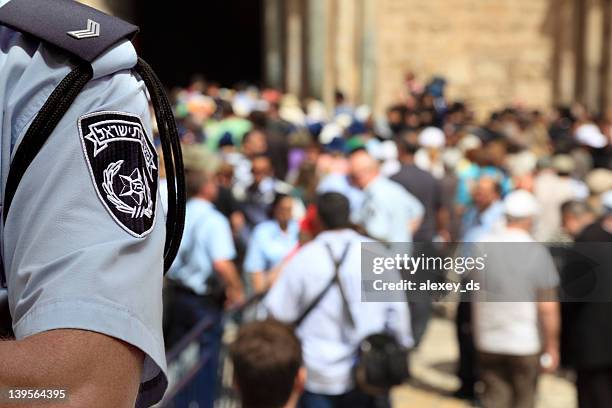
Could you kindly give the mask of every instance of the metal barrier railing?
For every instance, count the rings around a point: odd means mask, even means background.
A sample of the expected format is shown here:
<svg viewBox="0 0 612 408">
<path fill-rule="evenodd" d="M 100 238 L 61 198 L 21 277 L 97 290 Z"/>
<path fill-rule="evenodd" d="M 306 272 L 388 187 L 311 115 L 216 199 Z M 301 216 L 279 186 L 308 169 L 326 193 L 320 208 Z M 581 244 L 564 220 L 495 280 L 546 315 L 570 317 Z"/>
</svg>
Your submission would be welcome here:
<svg viewBox="0 0 612 408">
<path fill-rule="evenodd" d="M 176 399 L 189 391 L 197 381 L 198 375 L 211 358 L 220 358 L 220 372 L 226 371 L 226 367 L 230 366 L 226 348 L 227 344 L 222 344 L 221 356 L 213 356 L 208 353 L 198 353 L 198 358 L 189 369 L 181 374 L 180 378 L 166 393 L 162 401 L 158 406 L 164 408 L 181 408 L 175 402 Z M 166 358 L 169 369 L 171 365 L 178 364 L 181 355 L 187 351 L 200 337 L 206 330 L 211 329 L 213 323 L 209 318 L 205 318 L 200 321 L 166 353 Z M 219 400 L 216 405 L 222 408 L 239 406 L 234 401 L 235 395 L 227 389 L 227 385 L 222 380 Z M 226 312 L 226 317 L 235 316 L 252 306 L 262 299 L 265 294 L 261 293 L 250 297 L 240 306 Z M 219 377 L 224 377 L 222 372 Z"/>
<path fill-rule="evenodd" d="M 166 393 L 162 401 L 159 405 L 160 407 L 169 408 L 174 406 L 173 400 L 190 386 L 197 377 L 198 374 L 212 356 L 209 354 L 199 354 L 199 357 L 195 363 Z M 194 326 L 166 355 L 167 363 L 169 367 L 177 361 L 183 352 L 185 352 L 206 330 L 211 328 L 213 323 L 210 318 L 204 318 Z"/>
</svg>

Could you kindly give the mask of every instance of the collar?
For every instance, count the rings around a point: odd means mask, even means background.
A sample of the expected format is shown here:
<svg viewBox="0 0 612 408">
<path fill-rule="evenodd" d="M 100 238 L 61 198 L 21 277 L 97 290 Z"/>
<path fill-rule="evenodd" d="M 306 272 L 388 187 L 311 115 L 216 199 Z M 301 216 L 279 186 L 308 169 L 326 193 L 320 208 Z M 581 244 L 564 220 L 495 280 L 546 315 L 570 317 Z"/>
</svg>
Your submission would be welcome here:
<svg viewBox="0 0 612 408">
<path fill-rule="evenodd" d="M 337 230 L 330 230 L 321 232 L 316 238 L 317 241 L 331 242 L 332 241 L 341 240 L 339 241 L 347 240 L 358 237 L 359 235 L 357 232 L 349 228 Z"/>
<path fill-rule="evenodd" d="M 188 200 L 187 205 L 202 208 L 208 209 L 209 208 L 213 208 L 213 203 L 205 199 L 198 197 L 193 197 Z"/>
</svg>

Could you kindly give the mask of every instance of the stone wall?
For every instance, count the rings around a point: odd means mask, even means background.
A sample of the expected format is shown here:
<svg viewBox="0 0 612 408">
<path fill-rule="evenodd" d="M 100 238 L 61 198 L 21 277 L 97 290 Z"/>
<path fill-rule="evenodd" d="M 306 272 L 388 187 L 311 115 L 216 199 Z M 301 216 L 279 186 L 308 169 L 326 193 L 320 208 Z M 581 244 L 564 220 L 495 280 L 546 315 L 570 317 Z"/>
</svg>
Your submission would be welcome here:
<svg viewBox="0 0 612 408">
<path fill-rule="evenodd" d="M 399 90 L 406 72 L 411 71 L 425 81 L 433 75 L 441 75 L 448 79 L 448 94 L 451 99 L 463 98 L 470 103 L 481 116 L 510 102 L 520 102 L 537 107 L 547 107 L 551 104 L 553 92 L 551 74 L 553 43 L 547 24 L 552 0 L 377 0 L 377 26 L 376 105 L 378 112 L 399 98 Z"/>
<path fill-rule="evenodd" d="M 264 82 L 301 96 L 315 96 L 332 106 L 334 89 L 343 90 L 351 102 L 371 104 L 379 114 L 392 103 L 399 101 L 405 74 L 412 71 L 424 82 L 438 74 L 448 80 L 447 94 L 452 99 L 463 99 L 475 109 L 479 117 L 486 117 L 491 111 L 512 103 L 546 109 L 557 103 L 581 102 L 591 109 L 600 110 L 612 106 L 612 70 L 612 0 L 262 0 L 265 18 L 262 25 L 264 48 Z M 123 18 L 137 15 L 135 0 L 81 0 L 99 7 L 104 5 Z"/>
</svg>

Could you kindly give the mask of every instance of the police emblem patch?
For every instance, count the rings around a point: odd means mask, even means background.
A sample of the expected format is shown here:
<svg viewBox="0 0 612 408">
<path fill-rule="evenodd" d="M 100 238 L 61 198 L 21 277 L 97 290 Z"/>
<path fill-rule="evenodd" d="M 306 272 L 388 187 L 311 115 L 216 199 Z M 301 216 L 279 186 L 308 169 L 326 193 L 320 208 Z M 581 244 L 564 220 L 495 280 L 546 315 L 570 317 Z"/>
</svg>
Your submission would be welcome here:
<svg viewBox="0 0 612 408">
<path fill-rule="evenodd" d="M 141 238 L 147 235 L 152 229 L 155 223 L 158 172 L 157 161 L 157 153 L 149 138 L 139 117 L 128 113 L 103 111 L 89 114 L 79 117 L 78 126 L 83 150 L 97 194 L 109 213 L 120 226 L 133 236 Z"/>
</svg>

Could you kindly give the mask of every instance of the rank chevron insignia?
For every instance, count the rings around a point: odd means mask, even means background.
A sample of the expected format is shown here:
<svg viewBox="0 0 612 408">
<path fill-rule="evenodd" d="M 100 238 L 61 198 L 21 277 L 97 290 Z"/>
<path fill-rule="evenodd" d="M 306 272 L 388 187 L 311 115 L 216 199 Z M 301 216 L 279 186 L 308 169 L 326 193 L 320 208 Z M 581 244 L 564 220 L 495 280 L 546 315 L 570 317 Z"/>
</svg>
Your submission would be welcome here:
<svg viewBox="0 0 612 408">
<path fill-rule="evenodd" d="M 99 37 L 100 35 L 100 24 L 93 20 L 88 19 L 87 24 L 87 28 L 83 30 L 71 31 L 67 32 L 68 35 L 78 40 L 83 39 Z"/>
</svg>

